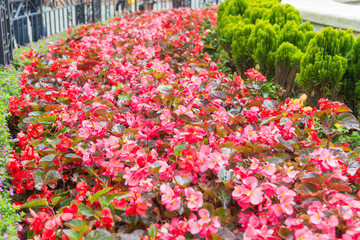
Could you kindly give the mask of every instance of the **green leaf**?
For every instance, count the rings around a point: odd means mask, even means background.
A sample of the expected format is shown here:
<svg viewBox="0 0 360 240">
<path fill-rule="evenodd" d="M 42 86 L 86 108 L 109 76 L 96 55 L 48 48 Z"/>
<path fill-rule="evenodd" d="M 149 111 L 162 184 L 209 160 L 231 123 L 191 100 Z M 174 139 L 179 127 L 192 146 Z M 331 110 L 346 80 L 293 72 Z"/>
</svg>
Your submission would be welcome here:
<svg viewBox="0 0 360 240">
<path fill-rule="evenodd" d="M 156 235 L 158 231 L 157 227 L 154 225 L 153 225 L 149 228 L 148 232 L 148 236 L 151 238 L 154 238 Z"/>
<path fill-rule="evenodd" d="M 33 207 L 46 206 L 47 204 L 47 199 L 45 198 L 41 199 L 35 199 L 27 202 L 23 204 L 20 208 L 29 208 Z"/>
<path fill-rule="evenodd" d="M 76 240 L 81 238 L 82 234 L 78 231 L 74 229 L 66 229 L 62 231 L 64 232 L 64 234 L 69 238 L 71 239 L 69 240 Z"/>
<path fill-rule="evenodd" d="M 231 195 L 230 191 L 226 191 L 222 188 L 219 188 L 215 189 L 214 193 L 221 201 L 223 204 L 223 206 L 226 210 L 228 203 L 229 203 L 231 199 Z"/>
<path fill-rule="evenodd" d="M 158 90 L 163 93 L 173 92 L 173 87 L 170 85 L 160 85 L 157 87 L 157 91 Z"/>
<path fill-rule="evenodd" d="M 279 107 L 279 103 L 277 101 L 273 100 L 266 99 L 266 101 L 265 99 L 262 105 L 264 107 L 272 109 L 275 109 Z"/>
<path fill-rule="evenodd" d="M 101 195 L 105 194 L 113 189 L 113 187 L 110 187 L 106 188 L 95 193 L 89 200 L 93 202 L 95 202 Z"/>
<path fill-rule="evenodd" d="M 337 120 L 340 125 L 348 129 L 348 130 L 353 129 L 360 130 L 360 127 L 359 122 L 353 114 L 347 112 L 343 112 L 338 115 Z"/>
<path fill-rule="evenodd" d="M 86 236 L 86 240 L 98 240 L 102 239 L 107 236 L 111 235 L 110 232 L 109 232 L 105 230 L 95 230 L 91 232 Z"/>
<path fill-rule="evenodd" d="M 138 133 L 139 129 L 135 128 L 127 128 L 123 131 L 126 135 L 126 133 L 130 133 L 135 135 L 136 134 Z"/>
<path fill-rule="evenodd" d="M 45 176 L 45 180 L 44 185 L 51 184 L 49 183 L 55 182 L 63 177 L 62 176 L 57 170 L 51 170 L 47 172 Z"/>
<path fill-rule="evenodd" d="M 218 173 L 218 176 L 222 181 L 227 183 L 228 182 L 231 180 L 233 174 L 229 171 L 225 169 L 220 169 Z"/>
<path fill-rule="evenodd" d="M 175 178 L 177 184 L 183 186 L 181 187 L 185 187 L 187 186 L 192 182 L 192 178 L 186 178 L 179 175 L 176 175 Z"/>
<path fill-rule="evenodd" d="M 27 117 L 23 119 L 23 122 L 27 124 L 30 123 L 36 123 L 37 121 L 37 119 L 33 117 Z"/>
<path fill-rule="evenodd" d="M 45 176 L 44 172 L 38 169 L 36 169 L 33 174 L 34 184 L 35 182 L 35 188 L 40 191 L 42 187 L 42 186 L 44 183 Z"/>
<path fill-rule="evenodd" d="M 214 96 L 223 100 L 226 100 L 226 96 L 227 96 L 225 92 L 223 91 L 214 91 L 212 92 Z"/>
<path fill-rule="evenodd" d="M 123 125 L 119 124 L 115 124 L 113 128 L 112 127 L 112 132 L 117 133 L 119 134 L 123 132 L 125 128 Z"/>
<path fill-rule="evenodd" d="M 47 155 L 40 159 L 39 163 L 40 161 L 40 163 L 44 170 L 45 169 L 46 169 L 53 161 L 56 156 L 55 154 L 51 154 Z"/>
<path fill-rule="evenodd" d="M 43 115 L 44 112 L 40 111 L 35 111 L 31 112 L 27 115 L 30 116 L 39 116 Z"/>
<path fill-rule="evenodd" d="M 207 209 L 209 211 L 211 216 L 214 215 L 215 210 L 214 205 L 208 202 L 205 202 L 202 207 L 205 209 Z"/>
<path fill-rule="evenodd" d="M 238 146 L 234 148 L 236 149 L 238 153 L 250 153 L 254 151 L 250 148 L 245 146 Z"/>
<path fill-rule="evenodd" d="M 64 134 L 70 131 L 70 128 L 66 127 L 67 128 L 64 128 L 60 130 L 54 134 L 54 135 L 56 139 L 59 135 Z"/>
<path fill-rule="evenodd" d="M 82 203 L 81 202 L 78 206 L 78 210 L 80 211 L 82 215 L 87 216 L 94 216 L 95 214 L 93 210 Z"/>
<path fill-rule="evenodd" d="M 215 212 L 215 215 L 219 217 L 220 222 L 228 222 L 229 220 L 230 213 L 230 209 L 226 209 L 221 207 L 222 208 L 217 208 Z"/>
<path fill-rule="evenodd" d="M 72 227 L 80 226 L 85 225 L 85 222 L 81 221 L 83 220 L 77 219 L 73 219 L 67 222 L 66 223 L 67 226 Z"/>
<path fill-rule="evenodd" d="M 184 142 L 179 144 L 174 148 L 174 153 L 176 156 L 180 156 L 183 150 L 188 146 L 188 142 Z"/>
<path fill-rule="evenodd" d="M 69 191 L 65 191 L 67 192 L 61 193 L 53 197 L 51 201 L 51 204 L 54 206 L 58 204 L 71 196 L 69 196 Z"/>
<path fill-rule="evenodd" d="M 272 163 L 282 163 L 285 161 L 283 159 L 276 157 L 273 157 L 266 159 L 267 162 Z"/>
<path fill-rule="evenodd" d="M 130 100 L 130 96 L 124 93 L 118 95 L 118 99 L 117 103 L 119 106 L 123 106 L 125 102 L 129 102 Z"/>
<path fill-rule="evenodd" d="M 82 159 L 79 155 L 72 153 L 68 153 L 66 154 L 63 156 L 62 156 L 61 160 L 65 163 L 69 163 L 77 161 L 81 161 Z"/>
<path fill-rule="evenodd" d="M 51 144 L 55 149 L 56 147 L 56 145 L 64 139 L 53 139 L 48 142 Z"/>
<path fill-rule="evenodd" d="M 55 122 L 56 120 L 56 115 L 53 115 L 49 116 L 42 116 L 38 118 L 38 121 L 41 122 Z"/>
<path fill-rule="evenodd" d="M 94 113 L 100 115 L 104 116 L 109 112 L 105 109 L 98 109 L 94 111 Z"/>
<path fill-rule="evenodd" d="M 353 162 L 350 162 L 347 168 L 347 172 L 352 176 L 354 176 L 357 172 L 360 167 L 360 162 L 356 161 L 351 161 Z"/>
</svg>

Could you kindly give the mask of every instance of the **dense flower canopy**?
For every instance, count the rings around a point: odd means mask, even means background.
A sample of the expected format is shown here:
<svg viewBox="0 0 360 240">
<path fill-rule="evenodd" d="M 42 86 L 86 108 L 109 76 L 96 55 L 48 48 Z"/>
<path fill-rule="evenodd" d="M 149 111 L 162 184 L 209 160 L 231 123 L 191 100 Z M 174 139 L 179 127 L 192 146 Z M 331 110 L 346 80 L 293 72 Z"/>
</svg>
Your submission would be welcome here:
<svg viewBox="0 0 360 240">
<path fill-rule="evenodd" d="M 8 167 L 18 194 L 25 194 L 26 198 L 18 204 L 31 209 L 25 220 L 30 224 L 29 235 L 37 239 L 86 239 L 139 237 L 151 239 L 355 239 L 360 235 L 358 183 L 359 153 L 345 145 L 335 146 L 330 140 L 336 133 L 335 124 L 350 129 L 358 129 L 359 124 L 345 105 L 325 99 L 320 100 L 320 109 L 303 107 L 306 97 L 282 102 L 254 95 L 258 83 L 267 80 L 255 68 L 233 78 L 219 71 L 215 60 L 203 51 L 203 39 L 210 30 L 204 28 L 205 22 L 216 25 L 216 8 L 194 10 L 182 8 L 177 10 L 139 14 L 113 19 L 107 24 L 89 24 L 74 31 L 73 37 L 50 46 L 48 55 L 26 55 L 34 60 L 24 69 L 22 77 L 22 95 L 11 99 L 10 111 L 19 121 L 18 143 L 9 160 Z"/>
</svg>

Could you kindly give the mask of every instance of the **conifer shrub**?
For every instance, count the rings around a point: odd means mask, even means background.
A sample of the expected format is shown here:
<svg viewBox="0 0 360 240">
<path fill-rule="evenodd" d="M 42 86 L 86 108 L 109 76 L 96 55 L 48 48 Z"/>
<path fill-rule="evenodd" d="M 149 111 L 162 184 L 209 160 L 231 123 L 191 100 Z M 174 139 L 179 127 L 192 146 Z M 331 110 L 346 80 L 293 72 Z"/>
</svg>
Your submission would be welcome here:
<svg viewBox="0 0 360 240">
<path fill-rule="evenodd" d="M 302 18 L 297 10 L 290 5 L 283 5 L 277 0 L 257 0 L 253 1 L 247 0 L 228 0 L 220 5 L 218 11 L 218 25 L 219 43 L 222 48 L 227 51 L 232 58 L 237 71 L 242 72 L 254 65 L 259 64 L 261 72 L 265 74 L 268 79 L 273 79 L 283 87 L 290 93 L 296 85 L 295 80 L 296 75 L 299 71 L 301 58 L 307 47 L 309 42 L 315 35 L 312 25 L 308 22 L 303 23 Z"/>
<path fill-rule="evenodd" d="M 300 72 L 296 78 L 296 82 L 305 89 L 310 92 L 316 93 L 316 95 L 333 98 L 341 91 L 342 79 L 348 67 L 348 61 L 347 56 L 350 56 L 354 42 L 352 30 L 336 30 L 330 27 L 328 27 L 318 32 L 310 42 L 304 55 L 301 60 L 300 67 Z"/>
<path fill-rule="evenodd" d="M 289 96 L 294 92 L 300 90 L 308 92 L 312 96 L 314 104 L 321 96 L 343 101 L 351 107 L 355 113 L 359 112 L 360 88 L 360 37 L 355 41 L 352 30 L 336 30 L 332 28 L 326 28 L 317 33 L 309 22 L 303 22 L 299 12 L 293 6 L 281 4 L 279 0 L 227 0 L 218 7 L 218 26 L 219 47 L 228 53 L 237 71 L 242 72 L 258 63 L 261 72 L 265 74 L 267 78 L 281 85 L 287 92 L 284 96 Z"/>
<path fill-rule="evenodd" d="M 355 41 L 352 49 L 351 52 L 348 63 L 348 68 L 343 78 L 342 85 L 341 95 L 345 97 L 347 103 L 355 112 L 359 112 L 360 91 L 360 37 L 357 37 L 356 41 Z"/>
<path fill-rule="evenodd" d="M 278 84 L 282 86 L 286 90 L 287 94 L 293 92 L 291 91 L 296 89 L 296 85 L 295 81 L 289 81 L 289 79 L 295 79 L 296 75 L 300 70 L 300 63 L 303 53 L 298 47 L 289 42 L 283 42 L 279 47 L 276 52 L 275 65 L 275 78 Z"/>
</svg>

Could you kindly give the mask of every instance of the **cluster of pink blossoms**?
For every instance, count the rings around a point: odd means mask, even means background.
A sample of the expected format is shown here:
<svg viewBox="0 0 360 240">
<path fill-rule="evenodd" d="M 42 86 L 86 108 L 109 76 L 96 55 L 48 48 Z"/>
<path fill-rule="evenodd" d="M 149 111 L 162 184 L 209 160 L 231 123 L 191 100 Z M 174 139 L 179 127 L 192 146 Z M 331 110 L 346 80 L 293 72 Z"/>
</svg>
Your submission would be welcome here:
<svg viewBox="0 0 360 240">
<path fill-rule="evenodd" d="M 297 239 L 356 239 L 360 237 L 359 164 L 359 153 L 343 145 L 337 146 L 326 138 L 322 138 L 318 129 L 321 117 L 336 119 L 341 126 L 343 118 L 351 119 L 351 110 L 341 104 L 322 99 L 320 109 L 304 107 L 305 97 L 281 102 L 253 95 L 246 85 L 247 81 L 265 81 L 265 77 L 254 68 L 246 72 L 247 79 L 242 79 L 240 75 L 233 78 L 219 71 L 214 59 L 204 52 L 203 40 L 208 31 L 204 26 L 206 21 L 216 25 L 216 8 L 194 10 L 184 8 L 162 12 L 141 13 L 110 20 L 108 24 L 90 24 L 73 31 L 74 36 L 49 48 L 48 56 L 36 56 L 24 70 L 22 81 L 26 90 L 19 98 L 14 97 L 10 103 L 10 110 L 22 127 L 18 137 L 18 143 L 9 159 L 9 168 L 17 193 L 27 193 L 31 206 L 25 200 L 17 204 L 32 207 L 26 221 L 30 226 L 29 236 L 39 239 L 93 239 L 96 234 L 113 239 L 140 236 L 144 239 Z M 30 86 L 33 94 L 27 94 Z"/>
</svg>

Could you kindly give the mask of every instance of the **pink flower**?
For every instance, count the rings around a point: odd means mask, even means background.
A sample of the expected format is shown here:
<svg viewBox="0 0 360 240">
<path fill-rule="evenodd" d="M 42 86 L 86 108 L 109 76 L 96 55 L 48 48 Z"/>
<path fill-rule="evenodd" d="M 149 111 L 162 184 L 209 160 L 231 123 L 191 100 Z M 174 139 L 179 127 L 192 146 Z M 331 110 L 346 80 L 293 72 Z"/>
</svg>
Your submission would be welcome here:
<svg viewBox="0 0 360 240">
<path fill-rule="evenodd" d="M 197 234 L 201 231 L 202 227 L 202 226 L 197 220 L 196 216 L 195 216 L 192 212 L 188 221 L 189 230 L 191 233 L 192 234 Z"/>
<path fill-rule="evenodd" d="M 244 112 L 244 116 L 247 118 L 248 122 L 252 123 L 257 121 L 259 120 L 258 116 L 259 108 L 254 106 L 250 108 L 250 110 L 245 109 Z"/>
<path fill-rule="evenodd" d="M 285 166 L 284 169 L 285 169 L 285 173 L 286 173 L 288 177 L 292 179 L 296 177 L 295 176 L 299 173 L 299 171 L 295 171 L 293 169 L 295 168 L 292 166 L 289 167 Z"/>
<path fill-rule="evenodd" d="M 249 69 L 248 69 L 246 73 L 245 71 L 245 75 L 251 80 L 261 81 L 265 81 L 266 79 L 264 75 L 263 75 L 257 70 L 253 68 Z"/>
<path fill-rule="evenodd" d="M 219 110 L 214 112 L 212 116 L 213 120 L 216 122 L 224 123 L 228 123 L 230 120 L 227 112 L 225 108 L 221 107 L 220 106 Z"/>
<path fill-rule="evenodd" d="M 181 198 L 179 197 L 174 197 L 175 193 L 174 192 L 168 185 L 164 184 L 162 184 L 160 188 L 160 190 L 163 194 L 161 200 L 162 200 L 162 204 L 165 205 L 166 209 L 167 209 L 170 211 L 174 211 L 178 209 L 181 203 Z"/>
<path fill-rule="evenodd" d="M 258 137 L 257 133 L 256 133 L 251 125 L 248 125 L 244 128 L 242 136 L 243 141 L 249 141 L 254 142 L 256 141 Z"/>
<path fill-rule="evenodd" d="M 200 209 L 198 212 L 200 218 L 199 223 L 202 225 L 206 224 L 211 222 L 210 213 L 207 209 Z"/>
<path fill-rule="evenodd" d="M 187 203 L 188 208 L 192 211 L 197 211 L 198 209 L 202 207 L 203 203 L 202 193 L 200 191 L 194 192 L 196 191 L 192 188 L 186 188 L 184 191 L 186 198 L 188 202 Z"/>
<path fill-rule="evenodd" d="M 318 223 L 317 228 L 321 229 L 323 233 L 327 233 L 333 235 L 337 234 L 335 229 L 339 224 L 339 220 L 337 216 L 335 215 L 331 215 L 328 219 L 324 220 L 319 224 Z"/>
<path fill-rule="evenodd" d="M 164 180 L 171 179 L 174 175 L 174 171 L 176 166 L 173 163 L 170 167 L 166 162 L 163 161 L 159 161 L 160 166 L 161 166 L 159 170 L 159 175 L 160 179 Z"/>
<path fill-rule="evenodd" d="M 160 188 L 160 190 L 162 193 L 163 194 L 161 200 L 162 200 L 162 204 L 167 205 L 165 204 L 169 204 L 172 200 L 174 196 L 174 193 L 172 189 L 166 184 L 162 184 Z"/>
<path fill-rule="evenodd" d="M 191 118 L 194 118 L 194 116 L 193 112 L 184 106 L 183 105 L 179 105 L 177 110 L 173 112 L 176 113 L 179 117 L 181 114 L 185 114 L 187 115 Z"/>
<path fill-rule="evenodd" d="M 314 201 L 311 206 L 309 206 L 307 213 L 310 217 L 310 222 L 315 225 L 320 224 L 323 220 L 324 215 L 322 211 L 325 210 L 325 209 L 319 201 Z"/>
<path fill-rule="evenodd" d="M 293 209 L 292 205 L 296 204 L 294 203 L 292 199 L 294 198 L 290 196 L 286 196 L 288 197 L 283 198 L 281 202 L 281 207 L 283 211 L 284 212 L 289 215 L 293 214 Z"/>
<path fill-rule="evenodd" d="M 260 204 L 264 200 L 262 188 L 258 186 L 258 181 L 256 177 L 249 177 L 243 180 L 243 186 L 236 185 L 232 193 L 233 198 L 237 201 L 238 201 L 238 204 L 244 208 L 247 208 L 247 206 L 249 202 L 254 205 L 256 205 Z"/>
<path fill-rule="evenodd" d="M 280 200 L 281 201 L 282 201 L 287 197 L 291 197 L 292 200 L 295 196 L 296 198 L 296 193 L 292 190 L 291 190 L 284 186 L 280 186 L 276 191 L 276 193 L 277 193 Z"/>
<path fill-rule="evenodd" d="M 165 205 L 166 209 L 170 211 L 174 211 L 178 209 L 181 203 L 181 198 L 179 197 L 175 197 L 177 198 L 172 199 L 170 203 L 169 201 L 169 203 Z"/>
<path fill-rule="evenodd" d="M 253 177 L 248 177 L 242 182 L 245 184 L 249 187 L 250 187 L 250 201 L 253 205 L 257 205 L 263 201 L 263 195 L 262 188 L 260 187 L 258 187 L 258 182 L 257 178 Z"/>
<path fill-rule="evenodd" d="M 299 229 L 295 231 L 295 239 L 298 240 L 315 240 L 314 234 L 311 230 L 307 229 L 309 228 L 305 226 L 301 229 Z"/>
<path fill-rule="evenodd" d="M 276 171 L 276 167 L 274 163 L 266 163 L 263 169 L 263 173 L 264 173 L 269 176 L 272 176 Z"/>
<path fill-rule="evenodd" d="M 110 136 L 108 139 L 104 139 L 104 141 L 105 145 L 109 147 L 111 149 L 115 149 L 119 147 L 119 140 L 118 138 L 114 136 Z"/>
<path fill-rule="evenodd" d="M 255 170 L 259 167 L 259 163 L 260 161 L 258 159 L 254 158 L 252 158 L 251 161 L 252 162 L 250 168 L 251 170 Z"/>
<path fill-rule="evenodd" d="M 320 166 L 322 171 L 328 171 L 335 170 L 339 168 L 339 163 L 336 157 L 326 148 L 319 148 L 315 150 L 311 153 L 317 157 L 316 161 L 317 160 Z"/>
<path fill-rule="evenodd" d="M 280 131 L 274 124 L 274 122 L 271 122 L 269 126 L 262 126 L 260 130 L 260 135 L 261 139 L 264 143 L 269 144 L 273 146 L 280 141 L 278 140 L 281 136 Z"/>
<path fill-rule="evenodd" d="M 261 203 L 263 200 L 263 193 L 261 187 L 257 188 L 256 188 L 251 191 L 250 196 L 250 203 L 254 204 L 252 205 L 257 205 Z"/>
<path fill-rule="evenodd" d="M 301 225 L 303 220 L 302 220 L 298 218 L 296 218 L 288 217 L 287 219 L 286 217 L 285 224 L 288 228 L 292 228 L 293 226 L 297 226 Z"/>
</svg>

